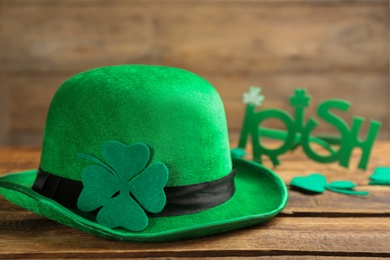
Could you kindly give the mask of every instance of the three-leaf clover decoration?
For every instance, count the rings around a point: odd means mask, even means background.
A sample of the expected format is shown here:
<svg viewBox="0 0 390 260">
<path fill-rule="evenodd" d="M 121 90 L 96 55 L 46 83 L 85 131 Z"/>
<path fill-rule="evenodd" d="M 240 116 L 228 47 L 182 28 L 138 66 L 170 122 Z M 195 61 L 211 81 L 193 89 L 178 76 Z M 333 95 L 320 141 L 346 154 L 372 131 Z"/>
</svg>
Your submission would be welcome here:
<svg viewBox="0 0 390 260">
<path fill-rule="evenodd" d="M 290 183 L 290 186 L 303 190 L 316 193 L 323 193 L 326 189 L 331 191 L 348 195 L 360 195 L 364 196 L 369 194 L 370 192 L 351 190 L 357 186 L 356 184 L 350 181 L 344 181 L 346 180 L 339 181 L 335 181 L 327 184 L 326 177 L 321 174 L 315 173 L 310 175 L 303 177 L 302 176 L 294 177 Z"/>
<path fill-rule="evenodd" d="M 148 146 L 143 143 L 136 143 L 129 146 L 116 141 L 108 141 L 103 145 L 102 152 L 104 162 L 93 156 L 86 154 L 80 153 L 79 156 L 92 161 L 97 164 L 85 167 L 83 171 L 81 180 L 84 187 L 78 199 L 77 205 L 80 210 L 87 212 L 98 210 L 96 218 L 98 223 L 109 228 L 121 227 L 133 231 L 140 231 L 146 228 L 148 224 L 148 218 L 145 211 L 153 213 L 158 213 L 164 208 L 166 201 L 166 196 L 164 192 L 164 188 L 168 179 L 168 170 L 164 163 L 158 162 L 151 165 L 147 166 L 150 160 L 150 150 Z"/>
<path fill-rule="evenodd" d="M 255 87 L 251 86 L 248 92 L 244 93 L 243 96 L 243 103 L 248 104 L 250 104 L 256 106 L 260 106 L 263 102 L 265 98 L 264 95 L 261 94 L 261 88 L 259 87 Z"/>
</svg>

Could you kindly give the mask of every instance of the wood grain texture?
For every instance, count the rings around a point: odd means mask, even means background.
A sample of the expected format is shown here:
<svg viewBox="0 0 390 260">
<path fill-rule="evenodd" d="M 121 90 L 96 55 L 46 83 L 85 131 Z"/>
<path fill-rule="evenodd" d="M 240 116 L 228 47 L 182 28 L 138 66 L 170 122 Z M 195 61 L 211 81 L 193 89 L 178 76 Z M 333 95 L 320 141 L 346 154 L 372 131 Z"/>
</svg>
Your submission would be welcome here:
<svg viewBox="0 0 390 260">
<path fill-rule="evenodd" d="M 230 131 L 235 132 L 240 129 L 244 110 L 241 100 L 242 94 L 251 85 L 261 86 L 267 98 L 264 106 L 289 109 L 287 100 L 295 87 L 306 87 L 313 98 L 313 104 L 308 110 L 308 116 L 314 116 L 316 105 L 328 98 L 341 98 L 352 102 L 351 110 L 343 117 L 348 120 L 354 115 L 382 121 L 381 138 L 389 138 L 389 60 L 388 1 L 383 0 L 371 1 L 350 0 L 318 1 L 297 0 L 269 1 L 264 0 L 252 1 L 178 1 L 174 0 L 158 1 L 149 0 L 145 1 L 95 1 L 0 0 L 0 76 L 2 80 L 0 87 L 7 90 L 3 102 L 4 112 L 0 117 L 0 122 L 5 122 L 7 126 L 0 135 L 6 145 L 40 144 L 48 106 L 53 93 L 66 78 L 81 71 L 100 66 L 127 63 L 147 63 L 181 67 L 193 71 L 210 81 L 218 90 L 224 102 Z M 333 126 L 323 125 L 322 132 L 334 132 Z M 270 126 L 279 127 L 278 122 L 269 122 Z"/>
<path fill-rule="evenodd" d="M 389 187 L 367 186 L 360 186 L 355 190 L 370 191 L 369 195 L 365 197 L 361 196 L 347 196 L 340 194 L 327 191 L 325 193 L 318 195 L 305 195 L 300 192 L 292 190 L 289 191 L 289 201 L 287 206 L 283 212 L 285 214 L 292 214 L 295 216 L 326 216 L 330 217 L 351 216 L 355 217 L 360 216 L 364 217 L 377 216 L 390 217 L 390 191 Z M 343 176 L 339 176 L 343 179 L 355 179 Z"/>
<path fill-rule="evenodd" d="M 4 50 L 3 49 L 3 44 L 4 40 L 2 34 L 4 26 L 3 22 L 2 17 L 4 17 L 4 2 L 0 1 L 0 146 L 5 144 L 8 143 L 8 136 L 9 132 L 8 125 L 8 119 L 9 115 L 7 105 L 8 104 L 6 100 L 6 92 L 5 83 L 3 79 L 2 68 L 3 61 L 2 60 Z"/>
<path fill-rule="evenodd" d="M 368 197 L 348 196 L 327 191 L 320 195 L 307 195 L 293 190 L 289 190 L 289 201 L 284 211 L 269 222 L 249 228 L 204 238 L 162 243 L 131 243 L 110 241 L 85 234 L 34 214 L 12 204 L 0 197 L 0 258 L 89 258 L 127 258 L 131 257 L 165 259 L 204 257 L 219 257 L 261 259 L 268 257 L 279 259 L 310 259 L 314 257 L 320 259 L 378 259 L 382 257 L 390 257 L 390 249 L 388 245 L 390 238 L 390 188 L 383 186 L 367 186 L 368 178 L 375 166 L 390 166 L 389 156 L 390 141 L 378 141 L 375 146 L 369 168 L 366 172 L 344 169 L 335 165 L 312 163 L 298 150 L 288 156 L 288 160 L 282 161 L 285 165 L 274 170 L 288 183 L 291 177 L 301 174 L 305 175 L 311 171 L 322 172 L 329 180 L 346 179 L 359 183 L 359 189 L 371 191 Z M 39 148 L 22 148 L 6 147 L 0 149 L 0 175 L 12 172 L 36 168 L 39 164 L 40 152 Z M 237 142 L 237 136 L 231 136 L 231 143 Z M 357 160 L 359 154 L 354 154 L 353 161 Z"/>
<path fill-rule="evenodd" d="M 201 259 L 210 260 L 234 260 L 249 259 L 253 260 L 262 259 L 281 259 L 281 258 L 289 260 L 294 259 L 313 259 L 320 260 L 324 259 L 329 260 L 327 259 L 344 260 L 372 260 L 387 259 L 386 257 L 364 256 L 357 257 L 355 256 L 330 256 L 306 255 L 302 256 L 292 255 L 287 255 L 279 256 L 281 255 L 272 256 L 269 255 L 265 256 L 241 256 L 209 257 L 201 257 Z M 199 260 L 199 257 L 148 257 L 147 259 L 153 260 L 157 259 L 162 260 L 160 259 L 171 260 Z M 131 257 L 131 259 L 138 260 L 144 260 L 144 257 Z M 106 258 L 94 257 L 93 259 L 108 259 Z M 72 258 L 73 260 L 86 259 L 84 258 Z M 110 257 L 110 259 L 116 260 L 124 258 L 114 258 Z M 55 258 L 59 260 L 66 259 L 68 258 Z"/>
<path fill-rule="evenodd" d="M 327 99 L 338 98 L 347 100 L 351 103 L 351 107 L 346 113 L 337 113 L 344 118 L 350 125 L 352 121 L 352 117 L 357 115 L 366 118 L 366 122 L 362 128 L 362 134 L 368 130 L 368 121 L 373 120 L 384 122 L 379 136 L 385 138 L 389 135 L 387 118 L 389 109 L 387 80 L 387 76 L 380 77 L 376 76 L 357 77 L 353 74 L 331 74 L 331 77 L 321 81 L 321 76 L 286 74 L 282 77 L 278 75 L 250 76 L 240 76 L 228 75 L 223 77 L 205 73 L 203 77 L 215 86 L 224 103 L 229 129 L 232 132 L 240 131 L 245 111 L 245 106 L 242 102 L 242 95 L 250 85 L 261 85 L 266 99 L 262 108 L 277 108 L 284 109 L 293 115 L 293 109 L 289 104 L 289 97 L 293 95 L 296 86 L 306 87 L 308 94 L 312 96 L 311 106 L 307 108 L 306 117 L 318 117 L 315 112 L 319 104 Z M 44 129 L 46 117 L 50 102 L 56 90 L 71 74 L 46 76 L 36 75 L 31 75 L 18 78 L 11 76 L 5 76 L 3 80 L 7 93 L 5 98 L 8 103 L 8 114 L 11 119 L 9 127 L 15 135 L 26 132 L 42 135 Z M 340 134 L 332 125 L 322 122 L 317 131 L 335 134 Z M 283 128 L 285 127 L 276 120 L 275 122 L 265 122 L 264 126 Z M 362 102 L 362 97 L 369 100 L 375 99 L 381 105 L 372 110 L 372 102 Z M 360 95 L 351 95 L 354 91 L 358 91 Z M 40 146 L 40 141 L 32 144 Z M 339 86 L 343 86 L 341 92 Z M 317 84 L 314 82 L 322 82 Z"/>
<path fill-rule="evenodd" d="M 6 90 L 4 87 L 2 78 L 0 76 L 0 146 L 5 144 L 9 141 L 7 141 L 8 137 L 8 114 L 9 116 L 6 98 Z"/>
<path fill-rule="evenodd" d="M 244 259 L 246 260 L 269 259 L 285 259 L 289 260 L 294 259 L 302 260 L 309 259 L 323 260 L 324 259 L 329 260 L 327 259 L 344 260 L 369 260 L 376 259 L 374 260 L 383 259 L 388 259 L 385 257 L 366 257 L 346 256 L 342 257 L 336 256 L 329 256 L 307 255 L 303 255 L 305 256 L 299 255 L 300 256 L 294 255 L 285 255 L 281 256 L 279 255 L 272 256 L 268 255 L 266 256 L 235 256 L 231 257 L 227 256 L 223 257 L 201 257 L 201 259 L 212 260 L 240 260 Z M 154 259 L 165 260 L 199 260 L 199 257 L 149 257 L 146 259 L 156 260 Z M 146 258 L 132 258 L 130 259 L 139 260 L 143 260 Z M 110 260 L 117 260 L 123 258 L 110 258 Z M 63 260 L 66 258 L 54 258 L 57 260 Z M 84 259 L 82 258 L 71 258 L 77 260 Z M 93 258 L 96 259 L 107 259 L 98 257 L 100 258 Z"/>
<path fill-rule="evenodd" d="M 80 257 L 84 258 L 97 257 L 177 257 L 230 256 L 293 255 L 303 255 L 310 254 L 314 255 L 357 256 L 390 256 L 390 251 L 388 244 L 390 237 L 390 225 L 387 218 L 296 218 L 278 217 L 264 224 L 215 236 L 197 239 L 162 243 L 132 243 L 109 241 L 104 239 L 91 236 L 35 215 L 18 214 L 12 213 L 12 219 L 0 218 L 0 237 L 3 242 L 3 246 L 0 250 L 0 257 L 30 257 L 35 258 L 60 257 Z"/>
<path fill-rule="evenodd" d="M 91 1 L 87 2 L 71 1 L 5 1 L 3 38 L 3 71 L 46 71 L 50 72 L 79 71 L 103 65 L 144 61 L 155 63 L 168 63 L 172 65 L 189 69 L 195 72 L 263 73 L 272 72 L 320 72 L 339 71 L 372 72 L 385 71 L 389 62 L 384 54 L 388 51 L 386 35 L 388 15 L 386 1 L 369 3 L 358 2 L 354 4 L 317 2 L 304 2 L 300 4 L 285 2 L 270 4 L 263 1 L 244 2 L 216 1 L 187 2 L 167 1 L 160 3 L 153 1 Z"/>
</svg>

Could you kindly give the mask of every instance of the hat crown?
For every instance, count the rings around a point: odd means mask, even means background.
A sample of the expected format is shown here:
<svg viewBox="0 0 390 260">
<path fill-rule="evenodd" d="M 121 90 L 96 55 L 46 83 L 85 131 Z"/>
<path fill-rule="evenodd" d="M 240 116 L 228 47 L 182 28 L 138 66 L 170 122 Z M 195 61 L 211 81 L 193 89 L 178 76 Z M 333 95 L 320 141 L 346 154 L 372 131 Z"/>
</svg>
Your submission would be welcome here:
<svg viewBox="0 0 390 260">
<path fill-rule="evenodd" d="M 127 145 L 141 142 L 149 146 L 152 154 L 150 163 L 162 162 L 169 168 L 169 178 L 167 186 L 177 186 L 195 184 L 218 179 L 230 173 L 232 168 L 225 113 L 222 102 L 217 92 L 207 81 L 188 71 L 171 67 L 138 65 L 122 65 L 95 69 L 78 74 L 65 81 L 55 95 L 50 106 L 45 129 L 40 168 L 55 175 L 75 180 L 81 180 L 82 169 L 92 163 L 82 158 L 78 157 L 78 153 L 90 154 L 103 161 L 102 148 L 107 141 L 117 141 Z"/>
</svg>

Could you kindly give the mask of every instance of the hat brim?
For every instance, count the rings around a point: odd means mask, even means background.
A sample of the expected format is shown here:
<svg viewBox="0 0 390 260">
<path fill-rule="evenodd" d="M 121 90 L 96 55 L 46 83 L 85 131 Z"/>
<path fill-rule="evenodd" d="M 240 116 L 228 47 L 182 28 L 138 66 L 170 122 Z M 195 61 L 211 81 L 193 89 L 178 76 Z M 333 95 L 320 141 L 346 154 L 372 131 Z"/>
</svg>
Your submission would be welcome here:
<svg viewBox="0 0 390 260">
<path fill-rule="evenodd" d="M 273 217 L 281 211 L 286 206 L 288 195 L 286 185 L 273 171 L 257 163 L 236 158 L 232 160 L 236 169 L 235 184 L 237 190 L 230 200 L 220 205 L 202 212 L 172 217 L 151 217 L 147 228 L 140 232 L 133 232 L 122 229 L 110 229 L 100 225 L 87 215 L 77 211 L 73 211 L 48 198 L 37 193 L 31 189 L 38 170 L 32 170 L 4 176 L 0 178 L 0 193 L 9 201 L 28 210 L 63 224 L 91 234 L 117 240 L 138 241 L 165 241 L 204 236 L 241 228 L 263 222 Z"/>
</svg>

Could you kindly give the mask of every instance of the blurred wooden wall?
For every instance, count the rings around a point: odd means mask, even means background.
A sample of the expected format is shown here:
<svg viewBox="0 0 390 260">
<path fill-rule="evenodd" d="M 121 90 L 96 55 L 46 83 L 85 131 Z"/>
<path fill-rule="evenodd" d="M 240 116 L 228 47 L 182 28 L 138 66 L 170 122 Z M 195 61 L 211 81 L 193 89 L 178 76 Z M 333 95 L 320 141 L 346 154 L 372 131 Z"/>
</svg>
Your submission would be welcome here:
<svg viewBox="0 0 390 260">
<path fill-rule="evenodd" d="M 292 111 L 288 104 L 288 99 L 295 87 L 306 87 L 313 100 L 306 116 L 314 116 L 318 104 L 329 98 L 341 98 L 351 102 L 352 106 L 345 116 L 349 123 L 352 115 L 383 121 L 380 137 L 389 139 L 389 0 L 252 0 L 183 0 L 104 1 L 100 0 L 77 1 L 73 0 L 0 0 L 0 145 L 40 145 L 46 114 L 51 98 L 61 83 L 70 76 L 81 71 L 104 65 L 141 63 L 177 66 L 193 71 L 210 81 L 220 93 L 225 105 L 230 132 L 234 133 L 240 129 L 244 112 L 241 95 L 252 85 L 261 86 L 266 99 L 263 108 L 276 107 Z M 335 132 L 332 126 L 324 125 L 321 129 L 326 132 Z M 277 127 L 279 122 L 271 120 L 268 125 Z"/>
</svg>

